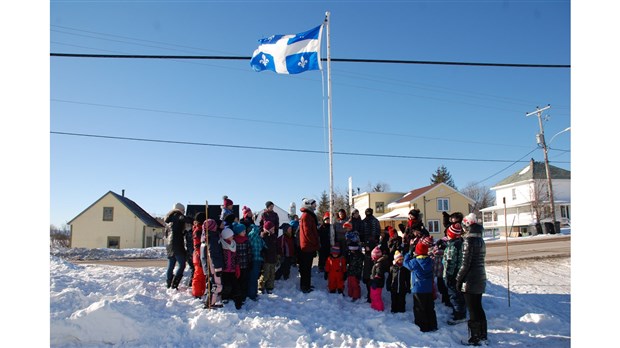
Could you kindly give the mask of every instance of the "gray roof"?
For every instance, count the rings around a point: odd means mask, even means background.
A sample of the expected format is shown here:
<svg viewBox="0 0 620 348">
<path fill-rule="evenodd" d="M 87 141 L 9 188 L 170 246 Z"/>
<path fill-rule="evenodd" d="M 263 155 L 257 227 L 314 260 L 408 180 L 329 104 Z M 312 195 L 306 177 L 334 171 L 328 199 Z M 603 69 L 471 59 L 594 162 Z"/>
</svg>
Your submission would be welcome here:
<svg viewBox="0 0 620 348">
<path fill-rule="evenodd" d="M 494 186 L 501 186 L 530 180 L 535 179 L 547 179 L 545 164 L 542 162 L 536 162 L 532 161 L 532 162 L 522 169 L 506 178 Z M 552 179 L 571 179 L 571 172 L 567 170 L 553 166 L 554 165 L 549 165 L 550 174 Z M 533 171 L 532 168 L 532 163 L 533 165 Z"/>
<path fill-rule="evenodd" d="M 161 223 L 144 210 L 137 204 L 133 201 L 126 197 L 119 195 L 112 191 L 108 191 L 125 205 L 131 212 L 149 227 L 165 227 Z"/>
</svg>

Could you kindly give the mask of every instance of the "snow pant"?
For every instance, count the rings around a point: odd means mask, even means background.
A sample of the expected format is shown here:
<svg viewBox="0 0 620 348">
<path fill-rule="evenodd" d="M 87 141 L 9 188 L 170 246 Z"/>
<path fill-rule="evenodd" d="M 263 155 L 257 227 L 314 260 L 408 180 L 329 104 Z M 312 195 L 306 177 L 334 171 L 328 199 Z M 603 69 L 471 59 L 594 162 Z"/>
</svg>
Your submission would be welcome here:
<svg viewBox="0 0 620 348">
<path fill-rule="evenodd" d="M 237 309 L 240 309 L 242 304 L 241 295 L 241 289 L 240 285 L 239 280 L 236 276 L 235 272 L 222 272 L 222 283 L 223 287 L 222 294 L 222 300 L 233 300 Z"/>
<path fill-rule="evenodd" d="M 275 271 L 276 263 L 270 263 L 264 262 L 262 268 L 262 273 L 259 279 L 258 285 L 260 290 L 268 290 L 270 291 L 274 289 Z"/>
<path fill-rule="evenodd" d="M 307 252 L 301 251 L 298 257 L 299 264 L 300 282 L 300 289 L 303 291 L 309 291 L 311 288 L 311 273 L 312 263 L 315 256 L 316 252 Z"/>
<path fill-rule="evenodd" d="M 292 257 L 281 256 L 280 259 L 280 265 L 278 269 L 276 270 L 275 275 L 275 280 L 278 280 L 282 278 L 285 280 L 289 279 L 290 273 L 291 265 L 293 261 Z"/>
<path fill-rule="evenodd" d="M 175 254 L 174 256 L 168 257 L 167 280 L 167 287 L 177 288 L 183 276 L 183 273 L 185 269 L 186 259 L 185 254 Z M 176 272 L 174 272 L 175 266 L 178 262 L 178 266 Z"/>
<path fill-rule="evenodd" d="M 241 303 L 244 303 L 248 295 L 248 282 L 250 270 L 249 268 L 242 268 L 244 269 L 240 269 L 240 271 L 238 279 L 240 291 L 240 299 Z"/>
<path fill-rule="evenodd" d="M 453 306 L 450 302 L 450 298 L 447 287 L 442 276 L 438 276 L 436 277 L 437 281 L 437 288 L 441 296 L 441 300 L 443 304 L 450 306 Z"/>
<path fill-rule="evenodd" d="M 258 280 L 261 272 L 262 266 L 262 261 L 253 260 L 251 267 L 249 271 L 247 286 L 248 286 L 248 297 L 253 300 L 257 300 L 258 286 Z"/>
<path fill-rule="evenodd" d="M 384 311 L 384 304 L 382 298 L 382 289 L 384 288 L 374 287 L 376 288 L 371 287 L 370 290 L 371 308 L 372 308 L 378 311 Z"/>
<path fill-rule="evenodd" d="M 211 276 L 210 281 L 210 292 L 205 303 L 205 304 L 209 305 L 221 305 L 222 279 L 221 281 L 222 269 L 220 268 L 215 269 L 213 265 L 214 264 L 210 263 L 210 272 Z"/>
<path fill-rule="evenodd" d="M 195 271 L 192 280 L 192 296 L 199 298 L 203 296 L 205 292 L 206 286 L 206 277 L 203 270 L 200 259 L 200 253 L 197 249 L 194 253 L 193 259 L 194 267 Z"/>
<path fill-rule="evenodd" d="M 466 318 L 467 312 L 465 301 L 464 297 L 462 292 L 456 289 L 456 277 L 446 277 L 445 279 L 448 291 L 450 297 L 450 301 L 453 307 L 453 319 L 462 319 Z"/>
<path fill-rule="evenodd" d="M 391 312 L 394 313 L 405 313 L 406 311 L 406 299 L 407 293 L 405 292 L 400 293 L 393 291 L 391 293 Z"/>
<path fill-rule="evenodd" d="M 433 331 L 437 330 L 437 322 L 436 313 L 434 307 L 433 293 L 413 293 L 413 302 L 414 322 L 420 329 L 420 331 L 425 332 Z"/>
<path fill-rule="evenodd" d="M 477 294 L 463 293 L 469 314 L 470 318 L 468 322 L 468 327 L 469 331 L 470 339 L 473 337 L 479 340 L 487 340 L 487 324 L 486 315 L 481 302 L 482 294 Z"/>
<path fill-rule="evenodd" d="M 355 300 L 359 299 L 361 296 L 361 290 L 359 278 L 353 275 L 349 275 L 347 278 L 347 286 L 348 296 Z"/>
</svg>

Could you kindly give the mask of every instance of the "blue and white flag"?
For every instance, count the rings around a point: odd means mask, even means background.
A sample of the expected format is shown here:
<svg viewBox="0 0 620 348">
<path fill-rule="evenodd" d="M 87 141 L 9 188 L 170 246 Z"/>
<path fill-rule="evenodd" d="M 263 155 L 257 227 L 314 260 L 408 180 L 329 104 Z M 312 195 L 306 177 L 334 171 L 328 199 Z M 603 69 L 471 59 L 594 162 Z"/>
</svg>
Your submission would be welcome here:
<svg viewBox="0 0 620 348">
<path fill-rule="evenodd" d="M 258 72 L 265 70 L 270 70 L 280 74 L 296 74 L 310 70 L 321 70 L 320 51 L 322 32 L 322 25 L 321 25 L 307 31 L 293 35 L 273 35 L 270 37 L 259 40 L 259 46 L 253 53 L 250 64 L 253 69 Z"/>
</svg>

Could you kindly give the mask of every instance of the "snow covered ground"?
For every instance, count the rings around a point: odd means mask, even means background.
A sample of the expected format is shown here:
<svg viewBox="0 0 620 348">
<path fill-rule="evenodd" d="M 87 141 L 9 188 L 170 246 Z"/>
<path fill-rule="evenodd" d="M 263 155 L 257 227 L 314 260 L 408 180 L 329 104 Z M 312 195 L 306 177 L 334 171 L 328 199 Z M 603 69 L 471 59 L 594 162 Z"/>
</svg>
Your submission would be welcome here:
<svg viewBox="0 0 620 348">
<path fill-rule="evenodd" d="M 364 301 L 351 302 L 349 298 L 327 292 L 325 279 L 313 269 L 314 292 L 307 294 L 300 293 L 297 269 L 293 267 L 290 279 L 277 281 L 273 295 L 259 295 L 259 302 L 248 301 L 240 311 L 231 303 L 218 310 L 204 310 L 200 300 L 193 297 L 189 288 L 182 286 L 178 291 L 165 288 L 165 267 L 136 268 L 104 265 L 74 264 L 69 260 L 80 259 L 132 258 L 163 258 L 163 248 L 121 250 L 52 249 L 49 256 L 50 268 L 50 347 L 57 347 L 294 347 L 443 347 L 460 346 L 460 340 L 468 335 L 466 322 L 452 327 L 446 324 L 450 311 L 437 300 L 436 305 L 439 331 L 423 334 L 413 323 L 412 298 L 407 298 L 408 313 L 390 313 L 390 293 L 382 292 L 387 311 L 378 313 Z M 532 261 L 509 262 L 509 278 L 506 265 L 501 263 L 487 266 L 488 285 L 482 302 L 487 315 L 489 339 L 492 346 L 571 347 L 571 258 L 555 258 Z"/>
</svg>

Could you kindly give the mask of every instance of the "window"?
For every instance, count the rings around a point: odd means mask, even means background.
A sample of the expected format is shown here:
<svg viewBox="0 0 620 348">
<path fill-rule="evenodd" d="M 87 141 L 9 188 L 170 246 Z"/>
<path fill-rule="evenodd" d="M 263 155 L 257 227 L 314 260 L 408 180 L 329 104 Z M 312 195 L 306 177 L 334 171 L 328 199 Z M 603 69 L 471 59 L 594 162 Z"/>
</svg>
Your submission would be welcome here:
<svg viewBox="0 0 620 348">
<path fill-rule="evenodd" d="M 561 207 L 560 205 L 561 211 L 561 217 L 564 218 L 570 219 L 570 211 L 568 206 L 566 206 L 562 205 Z"/>
<path fill-rule="evenodd" d="M 449 199 L 445 198 L 438 198 L 437 201 L 437 210 L 440 211 L 449 211 Z"/>
<path fill-rule="evenodd" d="M 384 202 L 376 202 L 375 205 L 375 213 L 384 213 Z"/>
<path fill-rule="evenodd" d="M 113 221 L 113 207 L 103 207 L 103 221 Z"/>
<path fill-rule="evenodd" d="M 517 198 L 516 190 L 514 187 L 512 190 L 512 200 L 516 200 Z"/>
<path fill-rule="evenodd" d="M 429 220 L 428 223 L 428 229 L 429 233 L 439 233 L 440 231 L 440 225 L 439 220 Z"/>
<path fill-rule="evenodd" d="M 119 249 L 120 247 L 120 237 L 116 236 L 110 237 L 112 236 L 109 236 L 107 242 L 107 248 L 112 249 Z"/>
</svg>

